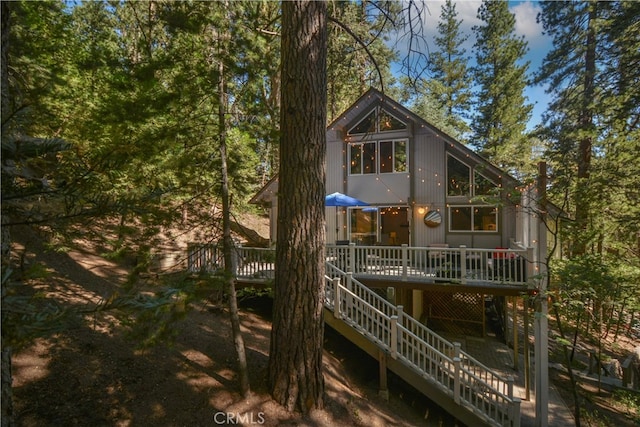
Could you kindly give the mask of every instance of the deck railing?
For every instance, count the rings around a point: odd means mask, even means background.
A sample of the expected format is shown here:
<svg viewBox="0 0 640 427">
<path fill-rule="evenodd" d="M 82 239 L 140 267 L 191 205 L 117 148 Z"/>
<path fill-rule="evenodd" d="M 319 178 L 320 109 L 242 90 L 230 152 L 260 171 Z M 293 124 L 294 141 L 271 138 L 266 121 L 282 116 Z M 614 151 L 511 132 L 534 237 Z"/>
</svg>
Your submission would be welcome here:
<svg viewBox="0 0 640 427">
<path fill-rule="evenodd" d="M 397 359 L 453 398 L 455 402 L 468 408 L 492 425 L 515 427 L 520 426 L 520 400 L 513 395 L 513 378 L 504 378 L 460 349 L 460 344 L 447 341 L 404 312 L 402 306 L 395 306 L 357 280 L 358 276 L 382 275 L 390 278 L 418 280 L 425 277 L 425 270 L 442 267 L 439 261 L 458 259 L 458 264 L 444 265 L 448 268 L 460 266 L 470 260 L 487 261 L 487 270 L 495 269 L 488 260 L 515 260 L 515 273 L 525 268 L 527 262 L 520 260 L 528 251 L 516 249 L 489 250 L 460 248 L 426 248 L 359 246 L 327 246 L 325 305 L 335 316 L 351 326 L 388 353 L 392 358 Z M 233 269 L 241 280 L 262 281 L 273 278 L 275 251 L 271 249 L 236 247 L 232 255 Z M 195 245 L 190 248 L 188 259 L 190 272 L 215 271 L 225 267 L 221 247 L 217 245 Z M 515 275 L 506 275 L 497 283 L 504 282 L 506 278 L 516 279 Z M 489 281 L 493 276 L 488 273 L 484 277 Z M 443 280 L 454 280 L 444 275 Z M 433 276 L 426 276 L 429 281 Z M 456 280 L 463 280 L 459 275 Z"/>
<path fill-rule="evenodd" d="M 435 384 L 445 393 L 451 396 L 455 402 L 468 408 L 492 425 L 516 427 L 520 426 L 520 399 L 514 397 L 513 390 L 514 378 L 504 378 L 481 363 L 460 348 L 460 344 L 447 341 L 404 312 L 402 306 L 394 306 L 347 273 L 342 271 L 328 263 L 325 294 L 325 306 L 333 312 L 334 316 L 350 325 L 387 352 L 392 358 L 400 360 L 419 375 Z"/>
<path fill-rule="evenodd" d="M 481 249 L 462 246 L 457 248 L 439 247 L 380 246 L 357 246 L 352 244 L 343 246 L 327 245 L 327 260 L 334 263 L 344 270 L 353 272 L 356 277 L 385 278 L 404 281 L 445 282 L 455 282 L 463 284 L 481 283 L 519 285 L 526 286 L 528 278 L 533 276 L 533 265 L 530 261 L 533 256 L 532 249 L 515 248 L 511 249 Z"/>
<path fill-rule="evenodd" d="M 273 279 L 275 268 L 275 250 L 271 248 L 259 248 L 236 246 L 232 252 L 232 270 L 235 274 L 235 276 L 244 280 L 265 281 L 263 280 Z M 222 246 L 219 244 L 209 244 L 199 245 L 195 244 L 188 247 L 187 267 L 188 271 L 193 273 L 202 272 L 215 272 L 224 268 L 224 260 Z"/>
<path fill-rule="evenodd" d="M 439 247 L 379 246 L 357 246 L 352 244 L 343 246 L 339 245 L 326 245 L 327 261 L 343 271 L 348 271 L 358 278 L 383 278 L 391 280 L 416 281 L 430 283 L 445 282 L 465 284 L 505 285 L 526 287 L 529 279 L 534 277 L 532 249 L 515 248 L 509 249 L 481 249 L 462 246 L 457 248 Z M 233 253 L 234 270 L 238 278 L 246 280 L 260 280 L 274 277 L 275 250 L 266 248 L 235 247 Z M 191 272 L 205 271 L 214 271 L 223 265 L 221 245 L 208 244 L 189 247 L 188 268 Z"/>
</svg>

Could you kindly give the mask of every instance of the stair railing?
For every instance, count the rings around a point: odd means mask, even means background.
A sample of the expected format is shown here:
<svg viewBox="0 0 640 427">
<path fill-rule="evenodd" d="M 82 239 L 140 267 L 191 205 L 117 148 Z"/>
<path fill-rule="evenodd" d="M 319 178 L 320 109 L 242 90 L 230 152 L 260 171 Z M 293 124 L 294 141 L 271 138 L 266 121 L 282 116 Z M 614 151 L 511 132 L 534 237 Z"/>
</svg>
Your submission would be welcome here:
<svg viewBox="0 0 640 427">
<path fill-rule="evenodd" d="M 439 336 L 412 317 L 403 312 L 403 306 L 394 306 L 347 273 L 327 262 L 327 270 L 325 294 L 325 305 L 335 317 L 345 322 L 390 354 L 392 358 L 400 360 L 420 375 L 434 383 L 444 392 L 452 396 L 455 402 L 468 408 L 494 425 L 520 427 L 520 400 L 513 395 L 513 377 L 504 378 L 490 369 L 462 350 L 459 343 L 452 343 Z"/>
</svg>

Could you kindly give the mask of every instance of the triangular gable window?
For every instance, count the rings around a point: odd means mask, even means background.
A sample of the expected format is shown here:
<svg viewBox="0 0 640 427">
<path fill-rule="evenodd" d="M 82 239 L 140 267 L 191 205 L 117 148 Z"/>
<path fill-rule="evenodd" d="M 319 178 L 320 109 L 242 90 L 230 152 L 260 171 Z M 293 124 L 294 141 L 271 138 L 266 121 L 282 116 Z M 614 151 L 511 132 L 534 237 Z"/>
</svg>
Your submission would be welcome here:
<svg viewBox="0 0 640 427">
<path fill-rule="evenodd" d="M 362 120 L 348 131 L 348 135 L 361 134 L 400 130 L 406 129 L 408 125 L 383 109 L 376 108 L 376 109 L 372 111 Z"/>
<path fill-rule="evenodd" d="M 379 118 L 378 126 L 380 132 L 385 131 L 402 130 L 407 128 L 406 124 L 390 114 L 385 111 L 381 111 Z"/>
<path fill-rule="evenodd" d="M 372 133 L 376 131 L 375 123 L 376 111 L 377 110 L 373 110 L 362 120 L 355 126 L 348 131 L 349 134 L 361 134 Z"/>
</svg>

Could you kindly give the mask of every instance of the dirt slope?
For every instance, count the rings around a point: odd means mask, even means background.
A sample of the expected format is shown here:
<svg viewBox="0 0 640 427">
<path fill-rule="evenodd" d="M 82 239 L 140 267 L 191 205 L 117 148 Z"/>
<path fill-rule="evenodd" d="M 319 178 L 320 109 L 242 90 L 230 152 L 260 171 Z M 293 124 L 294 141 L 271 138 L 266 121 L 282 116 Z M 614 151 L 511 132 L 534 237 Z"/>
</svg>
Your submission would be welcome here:
<svg viewBox="0 0 640 427">
<path fill-rule="evenodd" d="M 236 379 L 234 351 L 226 312 L 206 302 L 194 305 L 184 320 L 179 323 L 175 341 L 170 347 L 160 346 L 143 351 L 135 350 L 135 344 L 125 337 L 125 326 L 110 312 L 86 316 L 85 322 L 61 333 L 40 338 L 16 354 L 13 359 L 14 401 L 17 426 L 209 426 L 213 425 L 314 426 L 384 426 L 455 425 L 448 416 L 428 407 L 424 399 L 414 397 L 391 379 L 394 389 L 389 403 L 377 396 L 377 364 L 329 329 L 325 355 L 326 407 L 306 417 L 288 413 L 270 399 L 265 382 L 270 330 L 268 299 L 243 304 L 242 325 L 247 347 L 253 393 L 250 399 L 241 399 Z M 100 250 L 87 242 L 80 242 L 64 252 L 47 251 L 46 236 L 24 230 L 17 238 L 15 257 L 23 259 L 24 281 L 32 291 L 65 305 L 90 307 L 119 290 L 131 268 L 99 256 Z"/>
</svg>

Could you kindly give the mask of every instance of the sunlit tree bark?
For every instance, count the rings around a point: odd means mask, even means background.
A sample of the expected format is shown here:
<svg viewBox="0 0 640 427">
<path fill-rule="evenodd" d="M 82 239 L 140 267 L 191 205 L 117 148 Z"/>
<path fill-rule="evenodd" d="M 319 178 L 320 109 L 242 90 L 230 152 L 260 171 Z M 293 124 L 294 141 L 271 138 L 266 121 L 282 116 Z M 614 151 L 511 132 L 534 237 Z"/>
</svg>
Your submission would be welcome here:
<svg viewBox="0 0 640 427">
<path fill-rule="evenodd" d="M 269 383 L 273 398 L 289 410 L 297 409 L 305 413 L 323 406 L 324 381 L 322 372 L 324 276 L 325 270 L 325 221 L 324 198 L 325 194 L 326 106 L 327 7 L 325 2 L 292 1 L 282 3 L 282 66 L 279 198 L 273 319 L 269 367 Z"/>
</svg>

